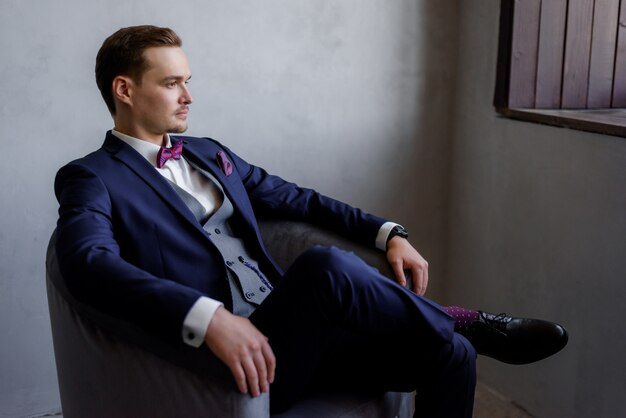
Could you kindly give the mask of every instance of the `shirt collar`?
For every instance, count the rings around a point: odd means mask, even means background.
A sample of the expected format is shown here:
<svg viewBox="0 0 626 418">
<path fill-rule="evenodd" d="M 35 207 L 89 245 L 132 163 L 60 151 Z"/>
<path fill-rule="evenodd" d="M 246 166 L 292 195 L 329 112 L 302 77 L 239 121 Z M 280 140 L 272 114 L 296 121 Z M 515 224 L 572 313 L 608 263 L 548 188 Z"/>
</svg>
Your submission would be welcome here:
<svg viewBox="0 0 626 418">
<path fill-rule="evenodd" d="M 111 133 L 116 137 L 129 145 L 153 165 L 155 165 L 157 158 L 158 153 L 161 147 L 157 145 L 150 142 L 133 137 L 112 129 Z M 165 133 L 166 145 L 167 147 L 171 147 L 171 143 L 169 135 Z"/>
</svg>

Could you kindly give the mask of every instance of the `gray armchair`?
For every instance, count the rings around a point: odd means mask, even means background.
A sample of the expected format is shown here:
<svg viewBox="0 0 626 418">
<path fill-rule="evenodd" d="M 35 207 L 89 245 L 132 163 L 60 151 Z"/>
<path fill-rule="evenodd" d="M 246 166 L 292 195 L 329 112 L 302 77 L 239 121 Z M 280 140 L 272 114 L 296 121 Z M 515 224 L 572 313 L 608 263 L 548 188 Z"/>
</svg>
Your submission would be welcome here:
<svg viewBox="0 0 626 418">
<path fill-rule="evenodd" d="M 55 355 L 63 413 L 66 418 L 81 417 L 226 417 L 247 418 L 270 417 L 268 393 L 254 399 L 238 392 L 226 368 L 206 349 L 180 348 L 170 347 L 124 322 L 105 315 L 78 302 L 67 292 L 57 265 L 54 234 L 48 247 L 46 265 L 46 281 Z M 367 417 L 412 417 L 413 394 L 391 392 L 377 397 L 357 396 L 312 396 L 305 398 L 285 413 L 271 415 L 272 418 Z M 299 253 L 316 244 L 338 246 L 355 252 L 368 262 L 386 273 L 390 271 L 383 254 L 375 250 L 364 248 L 328 232 L 305 224 L 281 221 L 263 221 L 260 226 L 270 252 L 282 267 L 288 266 Z"/>
</svg>

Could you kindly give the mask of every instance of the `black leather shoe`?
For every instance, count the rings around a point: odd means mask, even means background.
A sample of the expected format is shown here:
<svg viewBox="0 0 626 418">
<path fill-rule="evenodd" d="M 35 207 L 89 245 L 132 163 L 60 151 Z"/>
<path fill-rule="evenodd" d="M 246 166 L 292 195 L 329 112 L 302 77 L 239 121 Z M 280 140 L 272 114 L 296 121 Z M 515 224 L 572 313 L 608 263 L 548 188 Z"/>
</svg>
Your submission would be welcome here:
<svg viewBox="0 0 626 418">
<path fill-rule="evenodd" d="M 567 331 L 560 325 L 545 320 L 510 317 L 503 313 L 496 315 L 485 312 L 479 311 L 479 319 L 474 321 L 462 334 L 470 341 L 479 354 L 488 356 L 505 363 L 514 364 L 526 364 L 535 362 L 551 356 L 564 348 L 568 341 Z"/>
</svg>

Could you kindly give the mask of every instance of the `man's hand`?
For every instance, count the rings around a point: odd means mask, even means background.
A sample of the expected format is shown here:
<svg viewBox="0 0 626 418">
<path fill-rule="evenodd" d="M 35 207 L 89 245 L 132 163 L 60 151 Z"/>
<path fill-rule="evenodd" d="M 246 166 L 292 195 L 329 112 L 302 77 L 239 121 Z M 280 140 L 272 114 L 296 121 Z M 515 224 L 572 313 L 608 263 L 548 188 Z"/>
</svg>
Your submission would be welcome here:
<svg viewBox="0 0 626 418">
<path fill-rule="evenodd" d="M 234 315 L 221 306 L 215 313 L 206 332 L 205 341 L 214 354 L 230 368 L 239 389 L 242 393 L 250 393 L 255 397 L 269 390 L 269 385 L 274 380 L 276 360 L 266 337 L 246 318 Z"/>
<path fill-rule="evenodd" d="M 387 259 L 391 266 L 396 277 L 396 281 L 402 286 L 406 286 L 405 269 L 411 272 L 413 284 L 413 291 L 419 295 L 424 295 L 426 291 L 428 283 L 428 263 L 413 247 L 408 240 L 399 236 L 394 236 L 387 244 Z"/>
</svg>

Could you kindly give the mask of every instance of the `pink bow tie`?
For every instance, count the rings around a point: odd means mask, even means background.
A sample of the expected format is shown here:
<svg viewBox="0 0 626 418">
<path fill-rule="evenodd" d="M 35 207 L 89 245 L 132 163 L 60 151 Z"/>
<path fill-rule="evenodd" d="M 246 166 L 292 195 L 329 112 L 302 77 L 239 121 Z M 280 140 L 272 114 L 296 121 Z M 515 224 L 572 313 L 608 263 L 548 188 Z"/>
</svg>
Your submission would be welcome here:
<svg viewBox="0 0 626 418">
<path fill-rule="evenodd" d="M 184 141 L 181 139 L 176 142 L 171 148 L 161 146 L 161 147 L 157 155 L 157 159 L 156 164 L 158 168 L 162 168 L 168 160 L 172 158 L 176 160 L 180 159 L 182 154 L 183 144 Z"/>
</svg>

